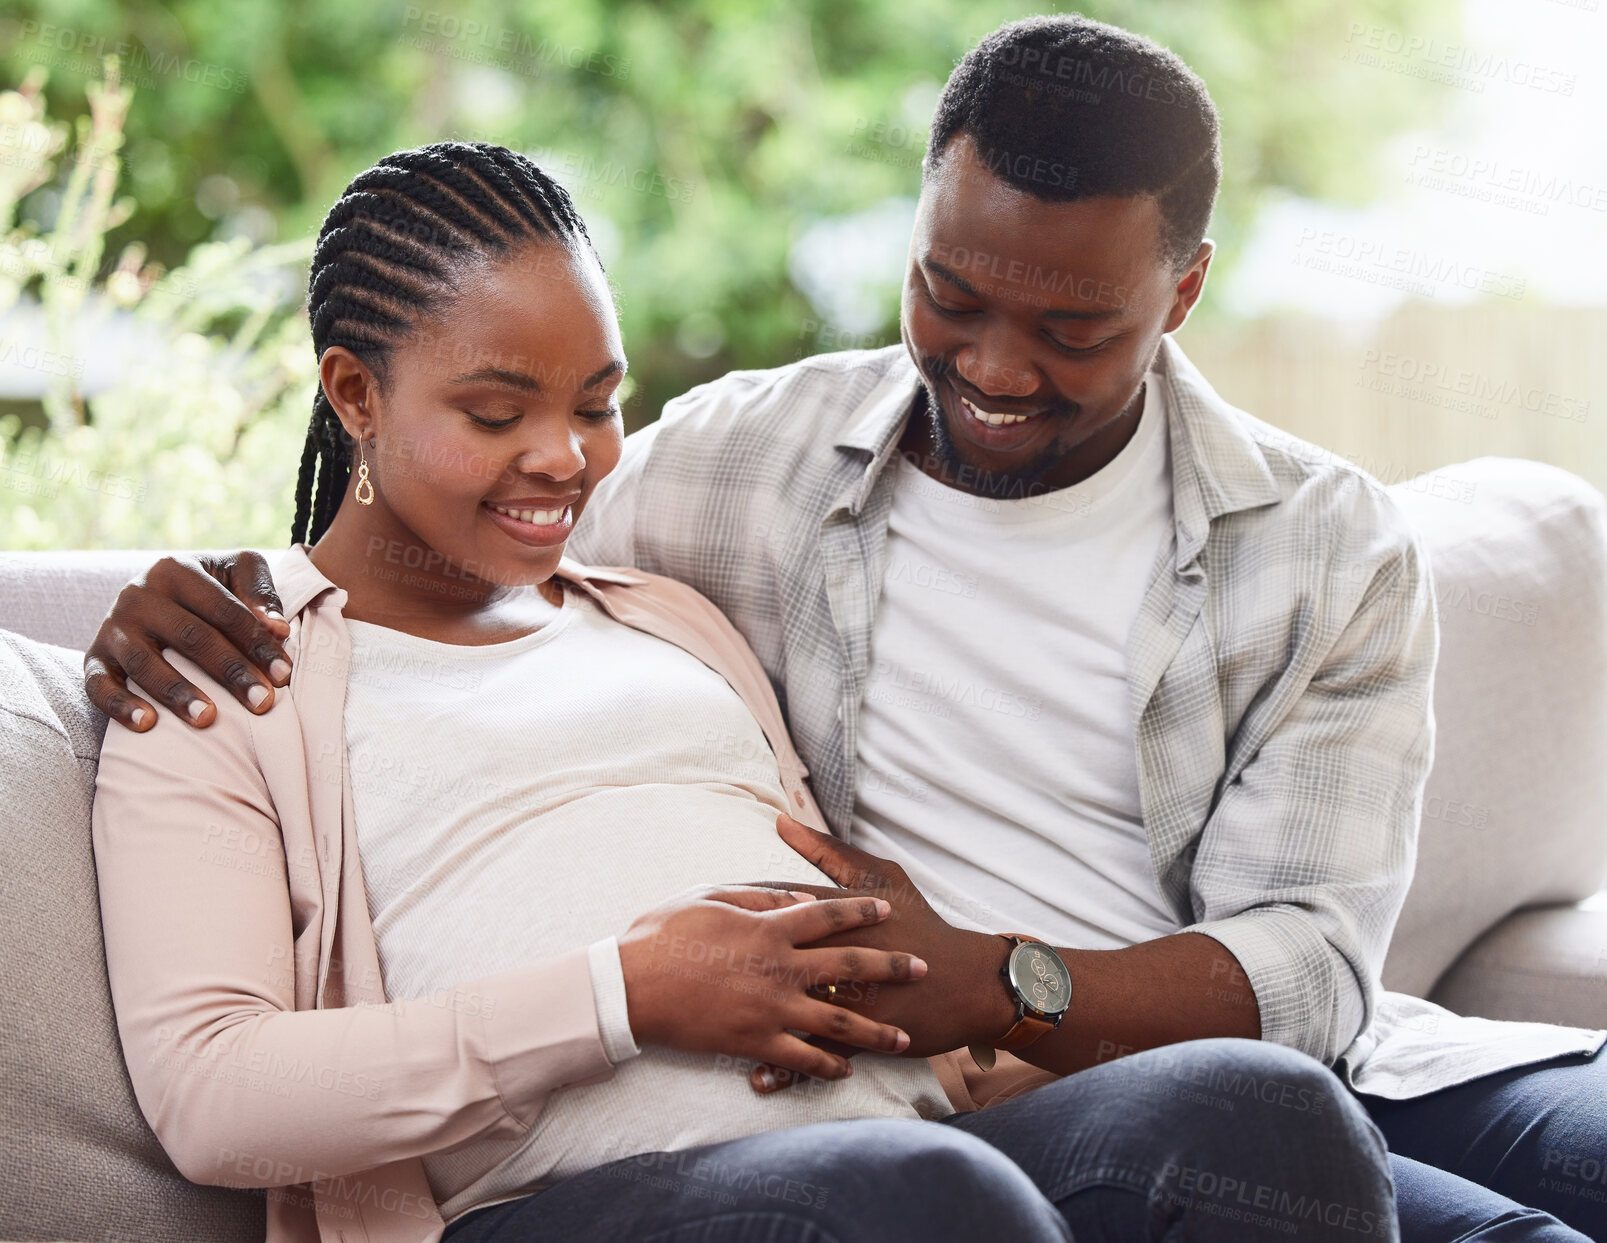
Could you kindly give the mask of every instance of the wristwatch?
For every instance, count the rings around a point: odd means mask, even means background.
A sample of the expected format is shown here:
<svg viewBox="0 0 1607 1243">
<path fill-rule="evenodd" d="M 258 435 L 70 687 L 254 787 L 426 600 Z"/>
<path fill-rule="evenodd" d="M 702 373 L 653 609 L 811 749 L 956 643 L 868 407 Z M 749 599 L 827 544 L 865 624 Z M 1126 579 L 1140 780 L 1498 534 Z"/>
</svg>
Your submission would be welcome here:
<svg viewBox="0 0 1607 1243">
<path fill-rule="evenodd" d="M 1013 947 L 1000 973 L 1017 1007 L 1017 1020 L 1003 1036 L 985 1045 L 971 1045 L 971 1053 L 981 1070 L 989 1070 L 996 1063 L 995 1050 L 1013 1051 L 1024 1048 L 1058 1027 L 1071 1002 L 1072 984 L 1068 969 L 1056 951 L 1045 942 L 1019 934 L 1001 934 Z"/>
</svg>

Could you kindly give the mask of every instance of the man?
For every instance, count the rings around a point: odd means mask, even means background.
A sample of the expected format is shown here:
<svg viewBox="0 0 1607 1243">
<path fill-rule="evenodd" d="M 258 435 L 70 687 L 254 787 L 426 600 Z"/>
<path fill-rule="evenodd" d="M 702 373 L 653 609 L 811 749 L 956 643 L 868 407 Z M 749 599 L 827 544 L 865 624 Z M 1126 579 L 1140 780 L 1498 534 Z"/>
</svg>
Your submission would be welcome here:
<svg viewBox="0 0 1607 1243">
<path fill-rule="evenodd" d="M 661 420 L 634 436 L 570 545 L 577 560 L 663 572 L 706 593 L 743 631 L 771 677 L 835 840 L 784 822 L 782 836 L 840 883 L 887 895 L 932 974 L 874 999 L 878 1018 L 974 1051 L 955 1063 L 978 1100 L 1180 1040 L 1233 1035 L 1278 1042 L 1340 1067 L 1390 1139 L 1404 1239 L 1607 1238 L 1607 1205 L 1546 1174 L 1560 1161 L 1607 1153 L 1607 1071 L 1600 1032 L 1461 1020 L 1423 1002 L 1379 993 L 1378 974 L 1410 876 L 1423 781 L 1432 755 L 1431 685 L 1438 639 L 1427 567 L 1406 522 L 1374 479 L 1225 405 L 1169 339 L 1199 298 L 1213 254 L 1205 235 L 1219 179 L 1217 115 L 1203 84 L 1173 55 L 1130 33 L 1075 17 L 1017 22 L 984 39 L 950 77 L 932 127 L 903 303 L 903 347 L 730 375 L 669 404 Z M 216 584 L 163 567 L 160 580 L 223 633 L 143 591 L 126 592 L 86 661 L 92 695 L 127 723 L 141 702 L 121 689 L 123 671 L 200 725 L 213 709 L 159 660 L 166 642 L 247 694 L 273 663 L 272 635 L 242 609 L 215 613 Z M 260 561 L 240 558 L 210 568 L 254 605 L 275 600 Z M 1240 1212 L 1266 1207 L 1196 1170 L 1179 1188 Z"/>
</svg>

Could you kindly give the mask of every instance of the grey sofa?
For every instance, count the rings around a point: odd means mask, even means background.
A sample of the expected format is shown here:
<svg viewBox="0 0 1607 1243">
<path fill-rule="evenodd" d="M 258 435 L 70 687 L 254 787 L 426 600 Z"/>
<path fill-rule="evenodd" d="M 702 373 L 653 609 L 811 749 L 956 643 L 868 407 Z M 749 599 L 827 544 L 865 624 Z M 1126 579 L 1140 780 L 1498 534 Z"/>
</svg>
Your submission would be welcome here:
<svg viewBox="0 0 1607 1243">
<path fill-rule="evenodd" d="M 1439 736 L 1424 805 L 1417 874 L 1384 971 L 1384 984 L 1472 1014 L 1607 1027 L 1607 847 L 1607 500 L 1575 475 L 1536 463 L 1487 457 L 1397 484 L 1392 491 L 1418 527 L 1435 575 L 1443 644 L 1434 701 Z M 0 692 L 0 1152 L 0 1239 L 261 1240 L 261 1194 L 192 1186 L 173 1171 L 141 1117 L 130 1091 L 105 980 L 89 830 L 95 764 L 105 722 L 89 708 L 80 688 L 81 652 L 123 583 L 158 556 L 155 552 L 0 553 L 0 631 Z"/>
</svg>

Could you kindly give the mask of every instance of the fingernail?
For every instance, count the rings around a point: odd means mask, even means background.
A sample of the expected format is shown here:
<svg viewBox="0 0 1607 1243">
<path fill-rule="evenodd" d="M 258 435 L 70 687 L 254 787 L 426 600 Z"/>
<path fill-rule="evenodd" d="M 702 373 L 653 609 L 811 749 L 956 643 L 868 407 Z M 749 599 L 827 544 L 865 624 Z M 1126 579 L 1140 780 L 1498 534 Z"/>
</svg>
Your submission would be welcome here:
<svg viewBox="0 0 1607 1243">
<path fill-rule="evenodd" d="M 186 710 L 188 715 L 192 720 L 196 720 L 205 710 L 206 704 L 200 700 L 191 700 Z"/>
<path fill-rule="evenodd" d="M 910 1037 L 906 1032 L 898 1031 L 895 1045 L 895 1052 L 901 1052 L 909 1046 L 910 1042 Z"/>
<path fill-rule="evenodd" d="M 254 684 L 247 693 L 248 702 L 253 709 L 260 707 L 269 696 L 269 690 L 259 684 Z"/>
<path fill-rule="evenodd" d="M 768 1091 L 773 1090 L 776 1086 L 774 1073 L 768 1068 L 762 1068 L 757 1071 L 756 1076 L 759 1085 L 762 1090 Z"/>
<path fill-rule="evenodd" d="M 800 901 L 811 901 L 815 900 L 815 895 L 800 891 L 787 891 Z"/>
<path fill-rule="evenodd" d="M 136 708 L 131 715 L 132 722 L 137 726 L 143 727 L 150 714 L 146 708 Z"/>
<path fill-rule="evenodd" d="M 285 685 L 289 680 L 291 668 L 288 662 L 282 658 L 276 658 L 271 663 L 269 669 L 270 678 L 278 685 Z"/>
<path fill-rule="evenodd" d="M 909 962 L 909 976 L 912 978 L 919 978 L 924 976 L 928 972 L 929 968 L 925 960 L 916 957 L 912 957 Z"/>
<path fill-rule="evenodd" d="M 853 1067 L 852 1063 L 845 1063 L 844 1070 L 842 1077 L 845 1078 L 852 1077 L 853 1073 Z"/>
<path fill-rule="evenodd" d="M 878 898 L 874 900 L 876 914 L 880 917 L 885 917 L 891 913 L 891 905 L 884 899 Z"/>
<path fill-rule="evenodd" d="M 264 614 L 267 618 L 281 622 L 285 620 L 282 613 L 278 610 L 273 608 L 264 608 Z"/>
</svg>

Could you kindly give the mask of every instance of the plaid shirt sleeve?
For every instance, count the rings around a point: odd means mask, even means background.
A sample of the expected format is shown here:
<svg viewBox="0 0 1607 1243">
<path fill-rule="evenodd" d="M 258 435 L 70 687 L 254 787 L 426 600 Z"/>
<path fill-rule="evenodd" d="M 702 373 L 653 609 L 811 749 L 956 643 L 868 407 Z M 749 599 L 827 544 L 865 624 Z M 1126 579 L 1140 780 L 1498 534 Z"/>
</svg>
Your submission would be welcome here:
<svg viewBox="0 0 1607 1243">
<path fill-rule="evenodd" d="M 1355 599 L 1350 616 L 1306 627 L 1270 697 L 1286 696 L 1288 705 L 1271 723 L 1255 725 L 1232 749 L 1250 755 L 1235 774 L 1231 763 L 1218 800 L 1204 827 L 1189 881 L 1189 897 L 1198 922 L 1183 930 L 1210 935 L 1235 954 L 1259 1001 L 1263 1039 L 1283 1043 L 1331 1065 L 1373 1019 L 1384 957 L 1411 879 L 1423 788 L 1433 752 L 1432 680 L 1438 652 L 1437 618 L 1429 568 L 1419 545 L 1396 510 L 1393 520 L 1375 512 L 1372 531 L 1380 553 L 1332 569 L 1341 580 L 1367 575 L 1365 589 L 1319 591 L 1317 608 Z"/>
</svg>

